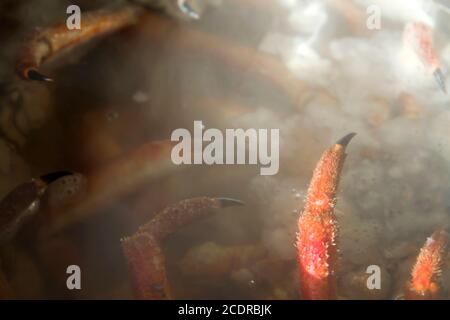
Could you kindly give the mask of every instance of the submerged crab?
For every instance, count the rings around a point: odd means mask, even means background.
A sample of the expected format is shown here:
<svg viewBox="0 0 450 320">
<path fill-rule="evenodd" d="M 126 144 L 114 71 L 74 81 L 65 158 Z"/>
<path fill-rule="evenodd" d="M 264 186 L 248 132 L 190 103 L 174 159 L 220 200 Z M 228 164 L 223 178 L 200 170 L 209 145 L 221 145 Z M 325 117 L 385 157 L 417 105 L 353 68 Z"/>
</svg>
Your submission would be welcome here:
<svg viewBox="0 0 450 320">
<path fill-rule="evenodd" d="M 168 208 L 157 214 L 146 224 L 139 228 L 137 232 L 131 236 L 122 240 L 122 246 L 127 259 L 134 289 L 136 293 L 136 297 L 142 299 L 163 299 L 171 296 L 168 280 L 166 275 L 165 258 L 162 247 L 165 240 L 169 236 L 177 229 L 199 218 L 206 216 L 213 209 L 218 209 L 232 206 L 243 205 L 241 201 L 225 198 L 209 198 L 205 197 L 186 200 Z"/>
<path fill-rule="evenodd" d="M 2 92 L 12 98 L 4 101 L 8 104 L 0 110 L 1 126 L 7 146 L 20 151 L 32 129 L 42 127 L 53 110 L 46 98 L 54 85 L 63 80 L 50 65 L 59 54 L 77 48 L 81 44 L 130 26 L 144 35 L 146 40 L 165 44 L 164 37 L 171 37 L 175 51 L 201 53 L 234 70 L 244 70 L 253 77 L 268 83 L 283 93 L 294 107 L 299 107 L 309 86 L 295 77 L 274 57 L 216 35 L 205 33 L 189 25 L 179 29 L 177 24 L 163 16 L 148 11 L 140 5 L 148 3 L 187 20 L 200 18 L 203 8 L 195 1 L 135 1 L 135 5 L 127 5 L 88 12 L 84 17 L 85 28 L 80 32 L 68 32 L 62 23 L 37 31 L 31 35 L 20 49 L 15 70 L 19 78 L 16 86 L 5 85 Z M 54 258 L 56 249 L 70 247 L 80 239 L 68 240 L 61 235 L 75 224 L 99 217 L 102 211 L 114 211 L 116 205 L 134 219 L 137 211 L 148 220 L 146 213 L 150 204 L 149 194 L 154 193 L 152 201 L 164 204 L 171 202 L 162 196 L 158 189 L 161 178 L 176 171 L 168 156 L 171 145 L 168 141 L 154 142 L 140 141 L 138 146 L 122 145 L 108 135 L 110 129 L 97 128 L 103 118 L 94 110 L 81 119 L 82 133 L 87 140 L 83 162 L 90 164 L 82 168 L 85 193 L 74 201 L 63 202 L 62 183 L 55 182 L 46 189 L 49 198 L 39 215 L 44 222 L 37 226 L 38 239 L 45 239 L 39 254 L 48 258 L 40 264 L 50 265 L 48 257 Z M 296 244 L 300 299 L 339 299 L 343 281 L 353 289 L 366 280 L 351 274 L 339 274 L 339 225 L 344 226 L 334 214 L 339 178 L 345 158 L 345 148 L 354 134 L 350 134 L 339 141 L 325 152 L 315 170 L 308 193 L 307 203 L 298 220 L 298 236 Z M 181 227 L 212 211 L 231 205 L 242 205 L 239 201 L 227 198 L 202 197 L 183 201 L 162 211 L 152 218 L 132 236 L 123 239 L 121 246 L 113 240 L 113 246 L 122 249 L 128 263 L 131 281 L 137 298 L 160 299 L 172 297 L 166 269 L 165 240 Z M 439 271 L 444 259 L 447 236 L 444 231 L 437 231 L 426 242 L 418 257 L 409 279 L 402 288 L 404 298 L 440 298 L 442 291 L 439 282 Z M 290 261 L 274 261 L 259 249 L 263 246 L 258 243 L 252 250 L 251 258 L 259 260 L 249 267 L 248 261 L 239 261 L 246 248 L 231 245 L 223 250 L 226 254 L 218 254 L 218 259 L 229 259 L 229 264 L 212 263 L 214 276 L 231 273 L 236 282 L 255 285 L 254 273 L 264 279 L 266 269 L 287 275 L 283 280 L 291 281 Z M 194 97 L 200 106 L 231 117 L 247 112 L 253 106 L 238 103 L 225 94 L 212 97 Z M 18 202 L 8 221 L 1 226 L 6 240 L 11 240 L 10 233 L 21 226 L 21 218 L 38 213 L 35 204 L 43 200 L 43 189 L 38 188 L 30 204 Z M 272 278 L 273 293 L 269 297 L 282 298 L 296 297 L 279 288 L 290 285 Z M 133 131 L 148 125 L 142 118 L 142 113 L 127 109 Z M 143 206 L 129 206 L 123 199 L 135 201 L 133 191 L 147 188 L 153 182 L 157 187 L 140 195 Z M 11 296 L 7 283 L 8 277 L 0 274 L 0 297 Z M 184 266 L 198 266 L 193 261 L 202 250 L 191 250 L 187 256 Z M 66 262 L 79 258 L 76 250 L 69 254 L 69 250 L 59 250 Z M 444 91 L 445 87 L 437 62 L 430 71 L 437 77 Z M 27 98 L 31 91 L 39 91 L 39 107 Z M 146 94 L 138 93 L 132 97 L 138 102 L 150 99 Z M 114 122 L 118 115 L 114 111 L 108 114 L 108 123 Z M 107 229 L 104 224 L 115 218 L 102 220 L 97 231 Z M 0 206 L 8 207 L 11 197 L 7 197 Z M 220 251 L 221 246 L 199 246 Z M 262 1 L 249 1 L 254 5 L 268 5 Z M 122 134 L 132 135 L 128 127 Z M 242 6 L 248 2 L 233 1 Z M 43 179 L 33 179 L 33 185 Z M 124 230 L 120 230 L 120 235 L 126 234 Z M 90 163 L 90 156 L 96 159 Z M 419 251 L 413 248 L 414 255 Z"/>
<path fill-rule="evenodd" d="M 299 278 L 299 291 L 301 299 L 337 299 L 339 290 L 337 283 L 339 222 L 334 212 L 338 185 L 346 154 L 346 147 L 355 134 L 350 133 L 324 152 L 315 169 L 308 191 L 306 204 L 298 220 L 298 234 L 296 243 Z M 122 240 L 122 244 L 129 266 L 130 273 L 137 297 L 141 299 L 163 299 L 171 297 L 169 281 L 166 274 L 164 253 L 162 247 L 163 241 L 179 227 L 198 217 L 204 216 L 208 209 L 241 204 L 238 200 L 198 198 L 184 201 L 159 213 L 132 236 Z M 441 297 L 442 290 L 439 280 L 444 259 L 447 252 L 448 235 L 446 231 L 438 230 L 428 239 L 418 255 L 409 279 L 404 285 L 403 296 L 407 299 L 436 299 Z"/>
<path fill-rule="evenodd" d="M 344 137 L 331 147 L 325 151 L 318 163 L 309 186 L 306 205 L 298 220 L 298 237 L 296 242 L 300 283 L 300 296 L 304 299 L 335 299 L 339 296 L 336 282 L 338 249 L 338 232 L 339 224 L 334 213 L 334 208 L 336 204 L 336 194 L 341 172 L 346 155 L 345 150 L 348 144 L 355 134 L 352 133 Z M 439 283 L 439 278 L 443 261 L 447 251 L 448 234 L 444 231 L 436 231 L 427 241 L 420 252 L 411 274 L 411 279 L 405 286 L 404 293 L 405 299 L 435 299 L 440 297 L 442 289 Z"/>
</svg>

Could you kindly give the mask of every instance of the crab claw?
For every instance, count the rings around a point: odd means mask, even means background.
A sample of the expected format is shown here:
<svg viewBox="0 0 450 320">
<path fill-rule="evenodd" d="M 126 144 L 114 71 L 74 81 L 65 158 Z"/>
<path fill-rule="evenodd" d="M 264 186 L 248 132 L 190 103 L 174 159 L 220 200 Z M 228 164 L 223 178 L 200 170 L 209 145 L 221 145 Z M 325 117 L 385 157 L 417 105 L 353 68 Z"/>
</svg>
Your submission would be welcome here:
<svg viewBox="0 0 450 320">
<path fill-rule="evenodd" d="M 300 294 L 303 299 L 313 300 L 336 299 L 336 287 L 335 272 L 337 256 L 336 242 L 338 231 L 338 226 L 334 211 L 337 189 L 341 172 L 346 155 L 345 150 L 355 133 L 350 133 L 339 140 L 324 152 L 315 169 L 308 191 L 306 205 L 301 214 L 298 221 L 298 234 L 296 243 L 298 266 L 300 281 Z"/>
<path fill-rule="evenodd" d="M 70 175 L 73 173 L 65 170 L 57 172 L 46 174 L 38 178 L 34 178 L 18 186 L 7 194 L 0 202 L 0 242 L 5 242 L 12 239 L 23 224 L 27 220 L 38 212 L 40 205 L 41 199 L 47 188 L 50 183 L 64 176 Z"/>
<path fill-rule="evenodd" d="M 16 64 L 16 71 L 20 77 L 26 80 L 49 82 L 54 80 L 37 70 L 45 63 L 52 60 L 66 50 L 71 50 L 98 37 L 103 36 L 124 28 L 133 24 L 138 20 L 142 13 L 142 9 L 136 6 L 121 6 L 103 10 L 99 10 L 83 13 L 83 27 L 76 32 L 68 29 L 65 20 L 55 25 L 42 28 L 29 35 L 19 48 Z"/>
<path fill-rule="evenodd" d="M 53 79 L 49 77 L 44 75 L 38 71 L 34 69 L 30 69 L 26 72 L 26 76 L 25 76 L 27 80 L 41 81 L 44 82 L 51 82 L 55 81 Z"/>
<path fill-rule="evenodd" d="M 148 223 L 140 227 L 138 231 L 134 234 L 121 240 L 122 248 L 128 264 L 129 271 L 136 296 L 140 299 L 165 299 L 170 298 L 170 287 L 167 280 L 165 264 L 165 257 L 162 248 L 164 241 L 181 227 L 208 215 L 215 209 L 224 208 L 232 206 L 240 206 L 244 204 L 241 201 L 227 198 L 214 198 L 203 197 L 184 200 L 174 205 L 168 207 L 154 216 Z"/>
<path fill-rule="evenodd" d="M 345 148 L 346 148 L 351 141 L 357 134 L 355 133 L 349 133 L 337 141 L 336 144 L 341 146 Z"/>
<path fill-rule="evenodd" d="M 445 94 L 447 93 L 446 84 L 446 80 L 445 76 L 440 68 L 437 68 L 433 73 L 434 76 L 440 88 Z"/>
<path fill-rule="evenodd" d="M 433 28 L 425 24 L 417 22 L 413 22 L 406 25 L 404 31 L 404 41 L 406 46 L 410 48 L 422 63 L 427 71 L 433 74 L 441 90 L 446 94 L 446 83 L 444 74 L 440 68 L 441 64 L 440 58 L 437 50 L 434 44 L 433 37 Z"/>
</svg>

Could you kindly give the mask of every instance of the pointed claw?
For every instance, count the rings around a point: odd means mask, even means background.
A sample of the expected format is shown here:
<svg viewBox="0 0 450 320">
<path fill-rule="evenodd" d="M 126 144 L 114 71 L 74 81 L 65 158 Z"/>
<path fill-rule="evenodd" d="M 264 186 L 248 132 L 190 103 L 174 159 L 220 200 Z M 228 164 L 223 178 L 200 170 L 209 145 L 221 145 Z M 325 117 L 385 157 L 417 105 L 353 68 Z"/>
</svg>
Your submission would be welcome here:
<svg viewBox="0 0 450 320">
<path fill-rule="evenodd" d="M 180 10 L 191 18 L 196 20 L 200 19 L 200 15 L 189 5 L 188 1 L 184 0 L 178 0 L 177 2 Z"/>
<path fill-rule="evenodd" d="M 34 69 L 29 69 L 27 73 L 27 78 L 30 80 L 40 81 L 47 82 L 52 82 L 55 81 L 51 78 L 42 74 L 36 70 Z"/>
<path fill-rule="evenodd" d="M 245 204 L 244 202 L 236 199 L 228 198 L 217 198 L 217 199 L 220 203 L 222 208 L 230 207 L 235 206 L 244 206 Z"/>
<path fill-rule="evenodd" d="M 299 277 L 301 279 L 299 289 L 302 299 L 314 300 L 337 299 L 335 271 L 337 267 L 338 248 L 336 244 L 339 234 L 338 222 L 334 211 L 337 201 L 337 191 L 341 173 L 346 157 L 345 148 L 356 134 L 351 132 L 339 140 L 333 145 L 324 151 L 316 166 L 309 186 L 305 205 L 298 219 L 298 229 L 296 245 Z"/>
<path fill-rule="evenodd" d="M 343 146 L 345 148 L 347 147 L 350 142 L 356 135 L 356 133 L 349 133 L 336 142 L 336 144 Z"/>
<path fill-rule="evenodd" d="M 43 175 L 39 178 L 47 184 L 49 184 L 62 177 L 70 175 L 72 175 L 75 173 L 68 171 L 57 171 L 59 172 L 54 172 Z"/>
<path fill-rule="evenodd" d="M 435 70 L 433 74 L 440 88 L 445 94 L 447 93 L 446 84 L 446 80 L 445 76 L 440 68 L 439 68 Z"/>
</svg>

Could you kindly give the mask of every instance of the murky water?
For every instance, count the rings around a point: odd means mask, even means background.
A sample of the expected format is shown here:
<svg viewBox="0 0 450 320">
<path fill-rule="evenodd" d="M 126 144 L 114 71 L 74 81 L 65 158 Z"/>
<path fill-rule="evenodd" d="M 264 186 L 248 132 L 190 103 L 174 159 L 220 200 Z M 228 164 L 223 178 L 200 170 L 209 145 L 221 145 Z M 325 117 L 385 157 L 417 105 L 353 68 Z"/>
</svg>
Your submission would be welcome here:
<svg viewBox="0 0 450 320">
<path fill-rule="evenodd" d="M 351 299 L 390 299 L 400 296 L 421 247 L 433 232 L 449 223 L 450 144 L 449 139 L 449 99 L 432 75 L 437 67 L 447 77 L 450 54 L 447 32 L 450 1 L 404 1 L 398 6 L 387 1 L 339 0 L 293 1 L 210 1 L 205 7 L 192 4 L 202 17 L 198 20 L 187 18 L 172 5 L 164 14 L 161 9 L 148 9 L 135 24 L 71 49 L 41 65 L 39 70 L 56 80 L 50 83 L 22 80 L 13 67 L 29 30 L 66 21 L 66 7 L 74 2 L 50 1 L 4 1 L 0 6 L 1 73 L 0 140 L 0 193 L 3 197 L 16 186 L 49 172 L 68 170 L 81 174 L 53 183 L 43 197 L 40 211 L 21 227 L 15 239 L 1 245 L 0 260 L 3 276 L 15 298 L 135 298 L 120 241 L 169 205 L 194 197 L 224 197 L 242 200 L 247 205 L 211 211 L 211 215 L 180 228 L 161 245 L 173 298 L 299 299 L 295 243 L 298 218 L 304 206 L 309 182 L 321 153 L 349 131 L 358 133 L 348 148 L 337 196 L 336 216 L 339 227 L 339 259 L 335 266 L 338 298 Z M 154 141 L 169 140 L 173 131 L 182 127 L 192 132 L 194 121 L 201 120 L 207 129 L 280 129 L 279 172 L 272 176 L 261 176 L 259 165 L 173 165 L 169 153 L 160 155 L 148 146 Z M 428 66 L 404 39 L 405 24 L 413 22 L 429 25 L 439 63 Z M 82 290 L 67 290 L 66 267 L 75 264 L 82 269 Z M 380 29 L 368 30 L 366 8 L 372 4 L 382 9 Z M 381 289 L 367 289 L 367 267 L 375 265 L 381 268 Z M 76 1 L 83 13 L 111 6 L 109 1 Z M 447 298 L 449 260 L 445 251 L 443 258 L 440 296 Z"/>
</svg>

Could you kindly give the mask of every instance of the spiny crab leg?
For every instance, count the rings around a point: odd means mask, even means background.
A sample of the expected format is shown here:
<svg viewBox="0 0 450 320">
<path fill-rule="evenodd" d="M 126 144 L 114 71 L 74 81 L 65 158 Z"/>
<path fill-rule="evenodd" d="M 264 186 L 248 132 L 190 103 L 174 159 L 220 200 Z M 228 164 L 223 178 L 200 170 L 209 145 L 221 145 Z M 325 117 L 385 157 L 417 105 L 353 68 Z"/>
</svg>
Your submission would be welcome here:
<svg viewBox="0 0 450 320">
<path fill-rule="evenodd" d="M 60 172 L 49 173 L 38 178 L 34 178 L 18 186 L 6 195 L 0 202 L 0 242 L 2 243 L 10 240 L 14 237 L 18 230 L 28 218 L 36 214 L 40 206 L 41 199 L 49 184 L 62 177 L 73 174 L 72 172 L 64 171 L 58 171 Z"/>
<path fill-rule="evenodd" d="M 439 279 L 441 272 L 441 266 L 447 252 L 448 238 L 448 232 L 441 230 L 435 232 L 425 243 L 421 249 L 412 271 L 410 281 L 407 283 L 405 291 L 405 298 L 409 300 L 419 300 L 436 299 L 440 298 L 441 288 L 439 283 Z"/>
<path fill-rule="evenodd" d="M 124 6 L 116 9 L 100 10 L 83 14 L 81 29 L 69 30 L 66 25 L 66 21 L 60 24 L 37 31 L 25 42 L 19 53 L 19 57 L 16 66 L 16 70 L 21 77 L 26 80 L 49 81 L 53 81 L 52 79 L 42 74 L 39 70 L 40 65 L 66 49 L 70 49 L 93 38 L 107 34 L 135 23 L 143 9 L 133 6 Z"/>
<path fill-rule="evenodd" d="M 315 169 L 308 191 L 305 207 L 298 220 L 298 233 L 296 245 L 300 282 L 300 292 L 301 298 L 310 300 L 323 299 L 336 299 L 335 271 L 337 254 L 336 243 L 338 228 L 334 210 L 339 179 L 346 155 L 345 150 L 348 144 L 356 133 L 350 133 L 324 152 Z"/>
<path fill-rule="evenodd" d="M 59 214 L 55 215 L 50 212 L 48 216 L 52 217 L 45 227 L 41 232 L 44 236 L 60 231 L 69 225 L 81 221 L 88 216 L 107 206 L 111 206 L 118 199 L 131 192 L 144 183 L 155 180 L 183 167 L 173 165 L 170 155 L 174 142 L 165 140 L 147 143 L 136 147 L 110 162 L 111 163 L 86 173 L 87 187 L 87 196 L 78 203 L 66 208 L 63 215 Z"/>
<path fill-rule="evenodd" d="M 433 33 L 431 27 L 419 22 L 413 22 L 415 23 L 410 23 L 405 26 L 404 35 L 405 44 L 411 47 L 422 63 L 429 72 L 433 74 L 441 90 L 445 93 L 447 92 L 446 85 L 446 80 L 441 68 L 441 64 L 440 59 L 433 42 Z"/>
<path fill-rule="evenodd" d="M 162 249 L 162 245 L 166 239 L 180 228 L 198 219 L 206 216 L 210 214 L 212 209 L 218 209 L 233 206 L 240 206 L 244 204 L 241 201 L 228 198 L 217 198 L 201 197 L 181 201 L 177 204 L 168 207 L 156 215 L 147 223 L 139 228 L 137 232 L 131 236 L 121 240 L 123 251 L 126 258 L 136 296 L 140 299 L 165 299 L 170 298 L 170 287 L 168 283 L 165 266 L 165 258 Z"/>
</svg>

